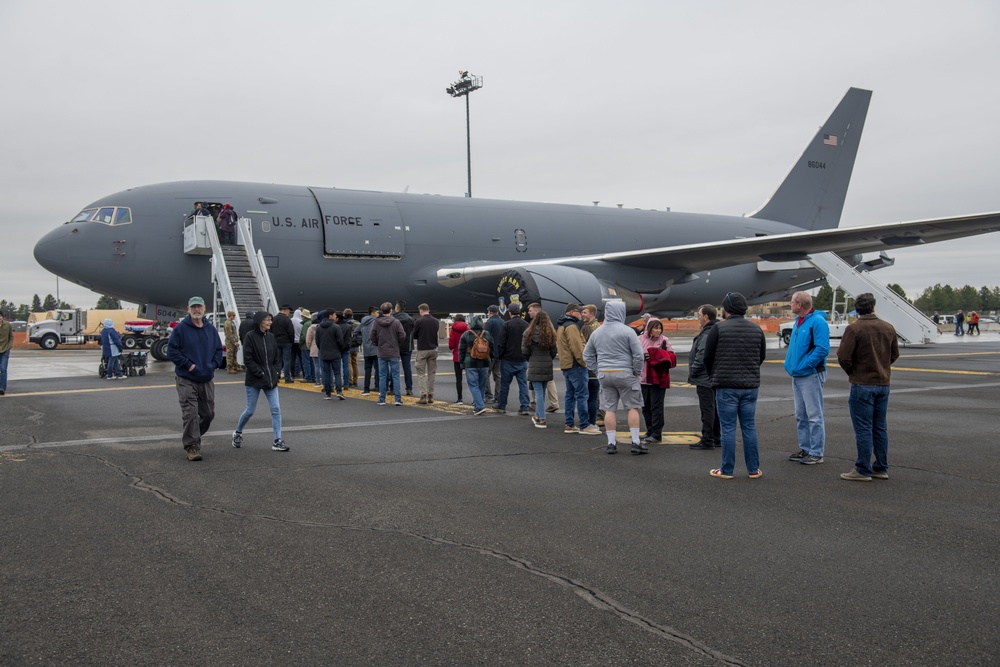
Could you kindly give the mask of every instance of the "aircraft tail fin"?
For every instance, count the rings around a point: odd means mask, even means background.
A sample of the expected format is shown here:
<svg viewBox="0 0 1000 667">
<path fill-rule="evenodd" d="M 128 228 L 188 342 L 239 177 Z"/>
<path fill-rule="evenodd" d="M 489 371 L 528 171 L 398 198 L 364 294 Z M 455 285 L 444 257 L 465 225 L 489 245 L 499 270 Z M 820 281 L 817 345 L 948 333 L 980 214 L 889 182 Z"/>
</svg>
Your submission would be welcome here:
<svg viewBox="0 0 1000 667">
<path fill-rule="evenodd" d="M 850 88 L 840 103 L 820 129 L 771 198 L 749 217 L 788 223 L 808 230 L 835 229 L 839 224 L 872 93 L 868 90 Z"/>
</svg>

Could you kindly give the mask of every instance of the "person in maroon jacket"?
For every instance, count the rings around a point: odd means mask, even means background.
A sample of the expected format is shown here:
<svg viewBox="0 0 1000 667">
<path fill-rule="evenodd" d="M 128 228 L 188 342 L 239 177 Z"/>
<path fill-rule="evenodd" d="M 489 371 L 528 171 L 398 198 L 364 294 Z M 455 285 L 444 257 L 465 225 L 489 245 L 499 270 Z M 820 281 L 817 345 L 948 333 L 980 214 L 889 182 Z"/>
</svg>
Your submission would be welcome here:
<svg viewBox="0 0 1000 667">
<path fill-rule="evenodd" d="M 664 423 L 664 409 L 665 389 L 670 387 L 669 369 L 676 366 L 676 355 L 668 338 L 662 335 L 663 329 L 662 323 L 659 319 L 651 317 L 647 322 L 644 333 L 639 338 L 644 354 L 644 362 L 640 380 L 640 384 L 643 400 L 643 416 L 646 426 L 646 431 L 642 444 L 657 444 L 661 442 Z"/>
</svg>

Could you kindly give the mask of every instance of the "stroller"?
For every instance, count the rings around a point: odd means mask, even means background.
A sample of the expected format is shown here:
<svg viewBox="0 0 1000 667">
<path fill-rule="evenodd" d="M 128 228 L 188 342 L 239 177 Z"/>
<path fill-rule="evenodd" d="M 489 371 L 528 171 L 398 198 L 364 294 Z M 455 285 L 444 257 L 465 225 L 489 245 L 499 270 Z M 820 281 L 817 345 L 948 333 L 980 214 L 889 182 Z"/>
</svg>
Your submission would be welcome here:
<svg viewBox="0 0 1000 667">
<path fill-rule="evenodd" d="M 119 357 L 122 371 L 125 376 L 142 376 L 146 374 L 147 358 L 148 351 L 143 350 L 124 350 Z M 107 376 L 108 362 L 107 356 L 102 355 L 99 367 L 99 377 L 103 379 Z"/>
</svg>

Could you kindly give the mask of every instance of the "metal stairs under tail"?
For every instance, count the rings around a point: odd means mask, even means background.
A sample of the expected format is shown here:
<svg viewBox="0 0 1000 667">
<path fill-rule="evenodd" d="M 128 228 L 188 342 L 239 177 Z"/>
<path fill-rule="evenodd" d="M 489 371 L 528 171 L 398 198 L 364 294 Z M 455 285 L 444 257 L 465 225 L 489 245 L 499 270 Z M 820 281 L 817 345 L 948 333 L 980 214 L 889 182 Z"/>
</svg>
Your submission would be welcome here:
<svg viewBox="0 0 1000 667">
<path fill-rule="evenodd" d="M 876 312 L 880 318 L 892 324 L 900 338 L 910 344 L 923 344 L 932 342 L 940 334 L 935 324 L 905 299 L 871 276 L 868 271 L 858 271 L 833 252 L 812 254 L 808 261 L 826 276 L 828 284 L 834 288 L 838 287 L 855 299 L 858 294 L 869 292 L 876 296 Z"/>
</svg>

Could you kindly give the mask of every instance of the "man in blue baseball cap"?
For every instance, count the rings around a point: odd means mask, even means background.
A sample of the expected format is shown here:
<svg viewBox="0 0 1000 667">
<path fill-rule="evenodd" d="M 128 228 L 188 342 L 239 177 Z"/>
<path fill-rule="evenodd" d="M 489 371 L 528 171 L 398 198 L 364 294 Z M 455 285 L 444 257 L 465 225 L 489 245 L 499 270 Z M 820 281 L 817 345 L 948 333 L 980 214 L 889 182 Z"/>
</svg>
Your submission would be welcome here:
<svg viewBox="0 0 1000 667">
<path fill-rule="evenodd" d="M 217 329 L 205 317 L 205 302 L 201 297 L 193 296 L 188 301 L 188 316 L 179 322 L 171 334 L 167 348 L 167 356 L 175 365 L 175 381 L 182 413 L 183 426 L 182 441 L 189 461 L 201 461 L 201 437 L 209 428 L 214 417 L 214 371 L 225 366 L 224 350 Z"/>
</svg>

